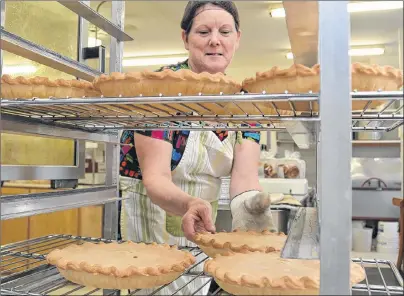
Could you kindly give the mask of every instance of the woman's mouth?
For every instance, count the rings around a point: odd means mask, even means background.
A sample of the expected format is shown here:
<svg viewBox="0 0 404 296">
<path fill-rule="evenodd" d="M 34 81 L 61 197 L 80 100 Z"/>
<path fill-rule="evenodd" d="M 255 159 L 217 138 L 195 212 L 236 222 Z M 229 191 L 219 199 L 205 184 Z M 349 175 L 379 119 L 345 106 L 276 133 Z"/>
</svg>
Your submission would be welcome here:
<svg viewBox="0 0 404 296">
<path fill-rule="evenodd" d="M 204 55 L 211 56 L 221 56 L 224 54 L 218 53 L 207 53 Z"/>
</svg>

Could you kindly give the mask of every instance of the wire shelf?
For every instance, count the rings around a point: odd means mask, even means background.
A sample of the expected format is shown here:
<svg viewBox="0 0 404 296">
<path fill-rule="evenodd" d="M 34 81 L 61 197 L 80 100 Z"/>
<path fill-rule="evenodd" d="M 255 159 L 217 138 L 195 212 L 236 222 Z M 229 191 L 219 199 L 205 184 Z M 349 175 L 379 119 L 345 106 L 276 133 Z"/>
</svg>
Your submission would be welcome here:
<svg viewBox="0 0 404 296">
<path fill-rule="evenodd" d="M 61 276 L 55 267 L 46 264 L 45 257 L 51 250 L 86 241 L 97 243 L 103 242 L 107 243 L 112 241 L 107 239 L 82 237 L 67 235 L 51 235 L 8 245 L 1 248 L 1 292 L 10 295 L 118 295 L 119 291 L 105 290 L 81 286 L 67 281 Z M 368 260 L 357 258 L 352 260 L 359 263 L 365 268 L 367 276 L 363 282 L 354 286 L 351 291 L 355 295 L 372 295 L 376 294 L 389 295 L 403 295 L 403 281 L 396 267 L 390 261 L 374 259 Z M 196 263 L 180 276 L 187 277 L 186 283 L 178 288 L 174 294 L 180 294 L 183 289 L 197 278 L 206 278 L 204 282 L 193 291 L 193 295 L 197 295 L 204 286 L 210 285 L 212 278 L 195 269 L 203 264 L 208 257 L 197 248 L 182 248 L 190 251 L 197 259 Z M 141 289 L 134 291 L 125 291 L 131 295 L 144 295 Z M 227 295 L 219 288 L 209 294 L 211 295 Z M 166 285 L 155 290 L 151 295 L 158 293 Z"/>
<path fill-rule="evenodd" d="M 47 123 L 60 124 L 81 129 L 92 130 L 125 129 L 208 130 L 224 129 L 229 130 L 260 130 L 268 128 L 281 130 L 285 128 L 283 123 L 289 121 L 319 121 L 318 111 L 319 107 L 318 94 L 243 94 L 236 95 L 210 95 L 165 97 L 161 95 L 157 97 L 113 98 L 99 98 L 35 99 L 1 100 L 1 113 L 39 120 Z M 403 116 L 400 112 L 403 108 L 403 95 L 402 92 L 352 92 L 353 131 L 388 131 L 398 127 L 403 123 Z M 382 121 L 389 124 L 358 126 L 357 122 L 364 120 L 371 121 Z M 374 108 L 384 105 L 382 109 L 376 112 Z M 394 110 L 390 108 L 399 104 Z"/>
</svg>

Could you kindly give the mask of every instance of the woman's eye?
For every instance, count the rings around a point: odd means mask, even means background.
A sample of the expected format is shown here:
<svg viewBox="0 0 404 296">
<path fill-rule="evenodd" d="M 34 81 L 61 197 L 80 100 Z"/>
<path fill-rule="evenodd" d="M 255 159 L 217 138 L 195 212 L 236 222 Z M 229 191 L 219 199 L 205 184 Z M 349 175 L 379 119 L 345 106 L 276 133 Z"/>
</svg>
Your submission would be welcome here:
<svg viewBox="0 0 404 296">
<path fill-rule="evenodd" d="M 206 31 L 200 31 L 199 34 L 204 35 L 206 35 L 210 32 Z"/>
<path fill-rule="evenodd" d="M 225 35 L 225 36 L 230 34 L 232 32 L 228 31 L 221 31 L 221 34 Z"/>
</svg>

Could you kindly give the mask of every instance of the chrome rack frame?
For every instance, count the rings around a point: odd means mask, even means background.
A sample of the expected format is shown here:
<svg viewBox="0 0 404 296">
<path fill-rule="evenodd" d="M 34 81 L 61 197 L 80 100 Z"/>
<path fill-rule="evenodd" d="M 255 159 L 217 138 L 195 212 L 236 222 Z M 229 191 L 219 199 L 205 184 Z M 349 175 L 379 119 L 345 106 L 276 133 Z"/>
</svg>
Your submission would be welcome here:
<svg viewBox="0 0 404 296">
<path fill-rule="evenodd" d="M 320 198 L 321 249 L 320 264 L 321 294 L 345 295 L 351 292 L 349 284 L 351 212 L 352 196 L 349 164 L 352 153 L 350 131 L 391 131 L 403 124 L 403 93 L 399 92 L 350 93 L 349 56 L 349 15 L 347 9 L 347 1 L 319 1 L 316 9 L 308 9 L 319 22 L 306 22 L 308 14 L 302 13 L 301 5 L 287 4 L 286 15 L 289 37 L 299 62 L 311 66 L 317 56 L 321 67 L 321 93 L 296 95 L 290 94 L 269 95 L 265 94 L 246 94 L 231 96 L 164 97 L 114 98 L 40 99 L 1 101 L 2 129 L 8 131 L 77 139 L 106 142 L 106 161 L 107 173 L 105 187 L 99 187 L 102 192 L 110 191 L 111 199 L 118 198 L 118 176 L 119 142 L 117 129 L 165 129 L 210 130 L 219 129 L 240 130 L 284 130 L 296 123 L 312 123 L 314 136 L 317 146 L 317 187 Z M 17 245 L 23 249 L 19 254 L 10 252 L 16 245 L 6 246 L 0 250 L 5 259 L 0 262 L 16 270 L 21 268 L 25 270 L 2 278 L 1 289 L 8 293 L 33 292 L 37 295 L 55 288 L 67 285 L 55 269 L 43 264 L 43 257 L 49 245 L 40 238 Z M 80 78 L 90 80 L 100 71 L 86 72 L 85 65 L 70 61 L 62 66 L 54 54 L 7 32 L 2 29 L 1 47 L 43 63 L 49 63 L 54 68 L 76 75 Z M 42 201 L 64 200 L 59 210 L 75 207 L 80 207 L 83 203 L 65 202 L 71 197 L 77 198 L 82 191 L 71 190 L 64 195 L 34 195 L 16 196 L 0 200 L 9 210 L 1 215 L 7 217 L 18 214 L 19 198 L 29 200 L 32 206 L 38 196 L 38 206 L 30 212 L 51 212 L 55 209 Z M 102 241 L 117 239 L 118 221 L 118 203 L 114 201 L 105 204 Z M 110 60 L 110 71 L 122 72 L 123 42 L 111 37 Z M 113 26 L 123 33 L 125 9 L 125 1 L 112 1 L 111 13 Z M 369 291 L 403 294 L 402 286 L 395 288 L 384 281 L 380 289 L 366 280 L 366 286 L 353 287 Z M 362 264 L 386 265 L 395 272 L 394 265 L 387 261 L 377 260 L 361 260 Z M 87 192 L 86 201 L 105 203 L 108 197 L 95 200 L 100 191 Z M 386 105 L 381 110 L 372 111 L 374 100 L 385 101 Z M 79 26 L 79 49 L 83 45 L 85 38 L 84 26 Z M 357 126 L 360 121 L 381 121 L 379 125 Z M 65 236 L 48 236 L 47 241 L 52 242 L 53 237 L 68 240 L 84 239 Z M 302 44 L 308 35 L 315 45 L 303 48 Z M 35 243 L 44 245 L 37 256 L 33 252 Z M 1 24 L 4 28 L 4 0 L 0 0 L 2 17 Z M 360 108 L 352 110 L 350 101 L 360 103 Z M 299 27 L 304 27 L 306 37 L 302 39 Z M 23 261 L 17 262 L 13 261 L 28 260 L 28 271 Z M 291 22 L 295 15 L 304 17 Z M 80 291 L 82 287 L 75 287 L 73 291 Z M 248 126 L 258 122 L 260 126 Z M 83 12 L 91 10 L 84 7 Z M 96 291 L 86 291 L 90 294 Z"/>
<path fill-rule="evenodd" d="M 110 129 L 170 129 L 209 130 L 219 129 L 236 130 L 261 130 L 265 127 L 281 130 L 285 128 L 279 121 L 319 121 L 318 112 L 314 110 L 313 105 L 318 102 L 318 94 L 242 94 L 238 95 L 210 95 L 166 97 L 162 95 L 158 97 L 108 98 L 97 98 L 37 99 L 1 100 L 2 113 L 41 120 L 47 123 L 60 124 L 86 130 L 90 129 L 103 131 Z M 390 92 L 351 92 L 353 102 L 363 101 L 363 110 L 352 112 L 352 128 L 353 132 L 366 131 L 391 131 L 403 124 L 403 115 L 399 113 L 403 107 L 403 95 L 400 91 Z M 383 108 L 377 111 L 368 108 L 374 100 L 385 101 Z M 373 127 L 368 126 L 371 121 L 382 121 L 384 125 Z M 307 103 L 307 108 L 295 108 L 295 103 Z M 368 121 L 368 124 L 362 127 L 354 126 L 360 121 Z M 400 103 L 398 107 L 393 110 L 389 108 L 396 103 Z M 253 127 L 248 123 L 258 123 Z M 283 109 L 277 106 L 282 103 Z M 227 123 L 233 124 L 228 127 Z"/>
<path fill-rule="evenodd" d="M 84 153 L 85 141 L 94 141 L 106 143 L 106 162 L 107 168 L 105 186 L 95 187 L 90 190 L 69 190 L 62 192 L 56 191 L 46 194 L 31 194 L 2 197 L 1 202 L 2 207 L 1 219 L 7 219 L 15 217 L 80 207 L 84 205 L 104 204 L 104 212 L 103 233 L 104 237 L 117 238 L 118 228 L 118 206 L 119 194 L 117 182 L 119 153 L 118 132 L 114 130 L 102 133 L 98 133 L 92 130 L 79 130 L 52 124 L 21 116 L 9 116 L 1 111 L 1 132 L 55 137 L 76 140 L 78 157 L 74 166 L 11 166 L 1 165 L 1 185 L 6 180 L 53 180 L 57 177 L 61 181 L 78 180 L 84 173 Z M 1 8 L 1 31 L 0 42 L 1 71 L 3 63 L 3 50 L 13 53 L 72 75 L 80 79 L 91 81 L 102 73 L 86 65 L 81 52 L 87 44 L 87 32 L 88 20 L 94 24 L 112 35 L 111 46 L 110 70 L 120 72 L 122 62 L 123 42 L 133 40 L 133 38 L 124 33 L 125 2 L 121 1 L 113 1 L 111 9 L 111 22 L 89 7 L 89 1 L 82 1 L 74 3 L 70 1 L 61 1 L 61 4 L 79 15 L 77 44 L 78 52 L 77 61 L 22 38 L 5 30 L 5 20 L 6 0 L 0 0 Z M 23 204 L 24 200 L 28 204 Z"/>
<path fill-rule="evenodd" d="M 1 292 L 10 295 L 46 295 L 50 293 L 69 294 L 74 292 L 87 295 L 97 295 L 102 289 L 89 288 L 66 281 L 59 273 L 55 267 L 46 263 L 46 255 L 52 250 L 58 248 L 62 248 L 72 244 L 76 244 L 85 242 L 100 243 L 110 243 L 112 240 L 100 238 L 78 237 L 67 235 L 50 235 L 4 246 L 0 249 Z M 368 274 L 363 282 L 354 286 L 352 289 L 353 294 L 359 292 L 368 294 L 377 293 L 389 295 L 400 295 L 404 292 L 402 279 L 396 267 L 390 261 L 384 260 L 355 258 L 351 260 L 362 265 L 368 273 L 371 269 L 377 269 L 380 278 L 378 282 L 371 282 Z M 188 277 L 186 285 L 180 288 L 171 295 L 175 295 L 198 277 L 206 277 L 207 281 L 196 288 L 192 295 L 197 294 L 202 288 L 210 283 L 213 279 L 202 271 L 196 271 L 195 268 L 200 267 L 208 258 L 199 248 L 179 247 L 181 249 L 189 251 L 196 257 L 196 263 L 184 272 L 180 277 Z M 394 278 L 394 282 L 389 282 L 385 276 L 387 270 Z M 145 293 L 140 290 L 131 291 L 130 295 L 144 295 Z M 165 285 L 158 288 L 149 295 L 153 295 L 166 286 Z M 212 294 L 217 295 L 222 291 L 219 289 Z M 118 292 L 113 290 L 107 291 L 112 294 Z"/>
</svg>

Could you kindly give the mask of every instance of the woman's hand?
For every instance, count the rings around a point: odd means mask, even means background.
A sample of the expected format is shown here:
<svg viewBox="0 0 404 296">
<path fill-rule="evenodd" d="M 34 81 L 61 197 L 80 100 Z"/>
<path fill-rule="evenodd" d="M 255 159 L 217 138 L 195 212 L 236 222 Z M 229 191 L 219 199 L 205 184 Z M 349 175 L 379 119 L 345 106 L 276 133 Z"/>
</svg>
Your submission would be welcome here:
<svg viewBox="0 0 404 296">
<path fill-rule="evenodd" d="M 182 222 L 182 229 L 186 238 L 192 241 L 196 233 L 203 232 L 215 232 L 215 227 L 212 218 L 212 208 L 209 202 L 207 202 L 199 198 L 193 198 L 188 204 L 186 213 L 183 215 Z"/>
</svg>

